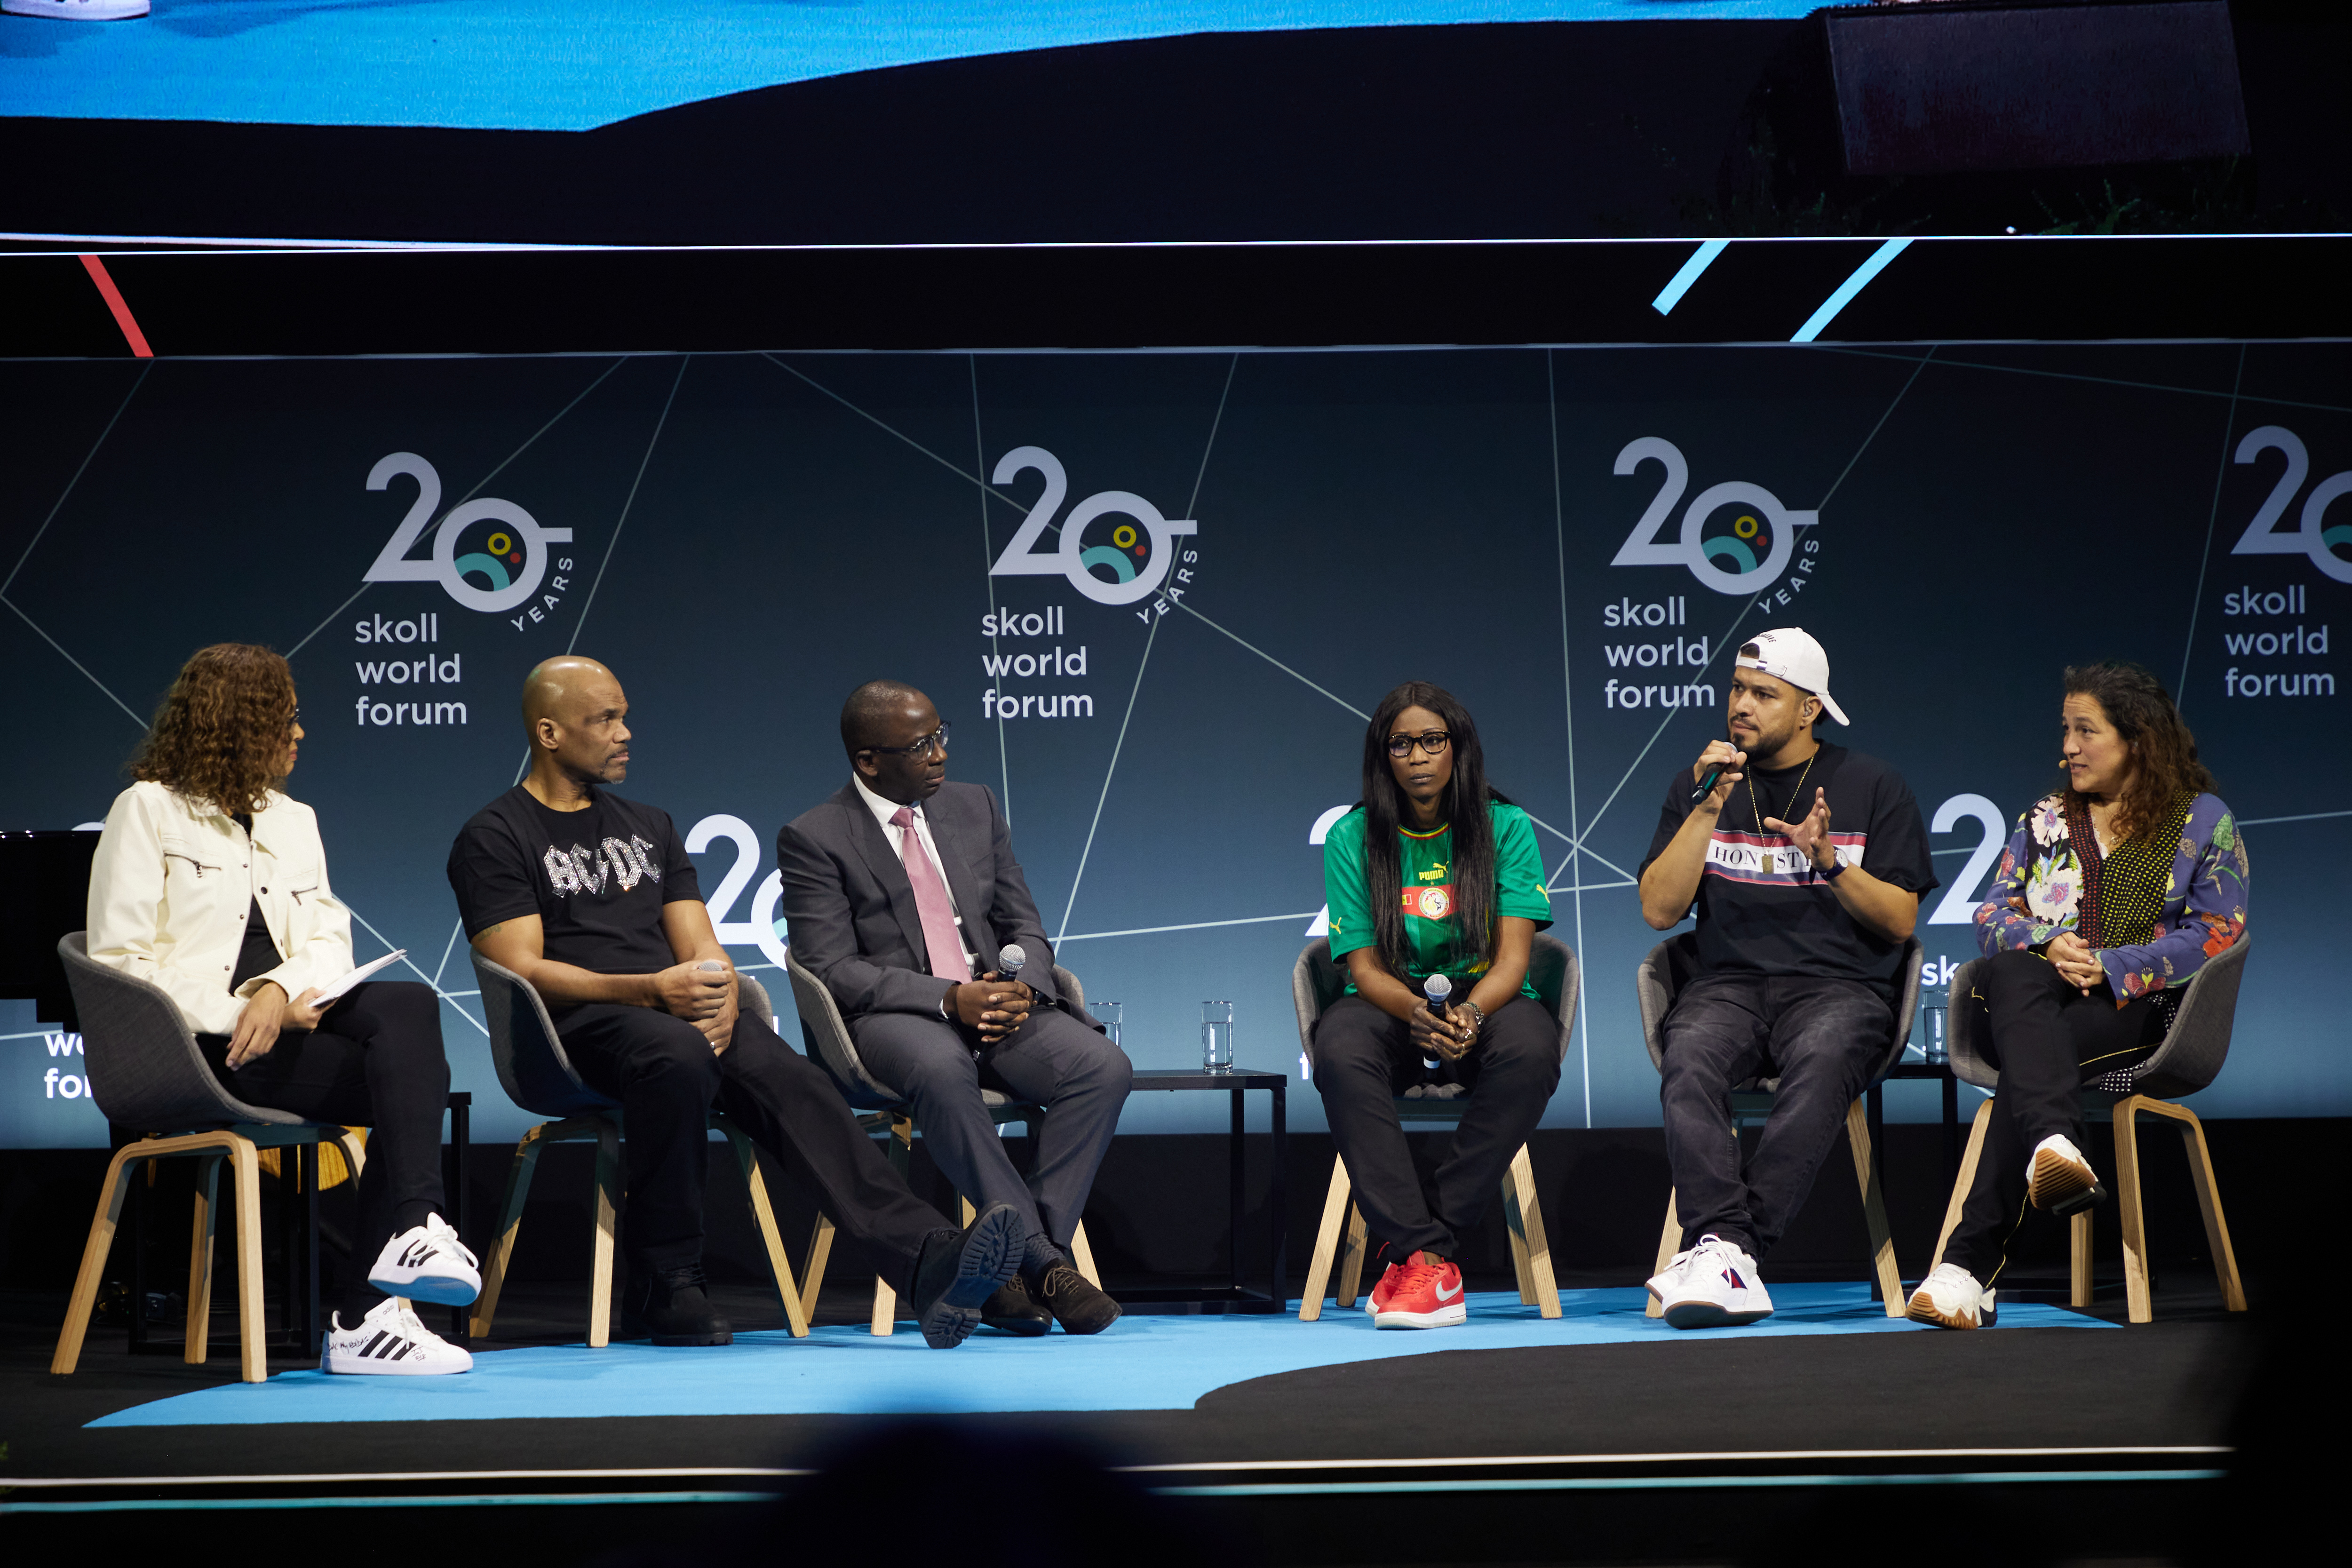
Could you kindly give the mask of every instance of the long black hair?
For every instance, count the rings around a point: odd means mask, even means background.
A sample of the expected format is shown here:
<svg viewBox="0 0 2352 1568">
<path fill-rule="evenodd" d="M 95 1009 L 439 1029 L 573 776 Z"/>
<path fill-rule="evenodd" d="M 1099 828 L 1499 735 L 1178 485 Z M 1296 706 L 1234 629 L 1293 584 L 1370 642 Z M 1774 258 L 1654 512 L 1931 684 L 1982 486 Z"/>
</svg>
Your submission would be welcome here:
<svg viewBox="0 0 2352 1568">
<path fill-rule="evenodd" d="M 1391 772 L 1387 741 L 1402 711 L 1416 706 L 1436 714 L 1450 736 L 1454 772 L 1439 814 L 1451 826 L 1450 879 L 1456 893 L 1450 919 L 1455 929 L 1446 966 L 1467 968 L 1491 961 L 1496 890 L 1496 847 L 1487 802 L 1510 803 L 1486 782 L 1482 745 L 1471 714 L 1452 694 L 1431 683 L 1409 680 L 1385 696 L 1369 722 L 1361 760 L 1367 881 L 1379 956 L 1390 973 L 1402 978 L 1408 972 L 1411 952 L 1404 927 L 1399 830 L 1408 817 L 1407 802 Z"/>
</svg>

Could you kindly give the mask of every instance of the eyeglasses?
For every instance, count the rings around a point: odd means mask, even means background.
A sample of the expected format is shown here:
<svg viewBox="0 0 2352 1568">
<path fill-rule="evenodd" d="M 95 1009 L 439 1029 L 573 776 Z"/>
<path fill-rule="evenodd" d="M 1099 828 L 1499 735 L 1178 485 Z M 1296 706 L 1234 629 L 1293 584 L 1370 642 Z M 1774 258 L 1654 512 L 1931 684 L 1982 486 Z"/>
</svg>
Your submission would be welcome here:
<svg viewBox="0 0 2352 1568">
<path fill-rule="evenodd" d="M 863 749 L 878 756 L 887 755 L 912 758 L 927 755 L 935 747 L 943 756 L 948 749 L 950 723 L 943 720 L 937 730 L 908 745 L 898 747 L 871 747 Z"/>
<path fill-rule="evenodd" d="M 1440 731 L 1432 731 L 1417 736 L 1396 733 L 1388 736 L 1387 750 L 1392 758 L 1405 758 L 1416 745 L 1432 757 L 1444 753 L 1450 742 L 1450 733 Z"/>
</svg>

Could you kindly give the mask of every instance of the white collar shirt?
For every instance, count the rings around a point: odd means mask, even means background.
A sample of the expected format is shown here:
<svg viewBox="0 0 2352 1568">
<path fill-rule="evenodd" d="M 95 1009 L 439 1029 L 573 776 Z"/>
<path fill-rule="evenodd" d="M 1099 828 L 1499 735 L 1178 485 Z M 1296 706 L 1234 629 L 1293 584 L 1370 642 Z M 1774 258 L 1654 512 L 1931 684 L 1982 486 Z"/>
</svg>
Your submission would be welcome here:
<svg viewBox="0 0 2352 1568">
<path fill-rule="evenodd" d="M 900 803 L 889 801 L 866 786 L 861 778 L 853 774 L 853 784 L 863 803 L 873 814 L 891 845 L 894 853 L 904 858 L 903 831 L 891 820 L 901 808 Z M 956 909 L 955 896 L 930 830 L 921 802 L 908 804 L 920 846 L 940 877 L 941 887 L 946 889 L 951 911 Z M 959 911 L 954 915 L 967 965 L 975 975 L 981 969 L 965 931 L 963 918 Z"/>
</svg>

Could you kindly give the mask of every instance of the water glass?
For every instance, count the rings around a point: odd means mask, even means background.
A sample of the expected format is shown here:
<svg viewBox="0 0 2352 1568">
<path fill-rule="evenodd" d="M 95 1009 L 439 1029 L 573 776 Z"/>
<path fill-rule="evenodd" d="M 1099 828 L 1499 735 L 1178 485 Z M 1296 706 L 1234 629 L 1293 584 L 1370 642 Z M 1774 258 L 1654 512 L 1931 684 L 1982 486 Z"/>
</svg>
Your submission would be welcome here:
<svg viewBox="0 0 2352 1568">
<path fill-rule="evenodd" d="M 1123 1005 L 1116 1002 L 1093 1002 L 1088 1004 L 1087 1009 L 1103 1027 L 1107 1042 L 1113 1046 L 1120 1046 L 1123 1017 Z"/>
<path fill-rule="evenodd" d="M 1230 1001 L 1205 1001 L 1202 1005 L 1202 1057 L 1204 1069 L 1211 1072 L 1231 1071 L 1234 1065 L 1234 1004 Z"/>
</svg>

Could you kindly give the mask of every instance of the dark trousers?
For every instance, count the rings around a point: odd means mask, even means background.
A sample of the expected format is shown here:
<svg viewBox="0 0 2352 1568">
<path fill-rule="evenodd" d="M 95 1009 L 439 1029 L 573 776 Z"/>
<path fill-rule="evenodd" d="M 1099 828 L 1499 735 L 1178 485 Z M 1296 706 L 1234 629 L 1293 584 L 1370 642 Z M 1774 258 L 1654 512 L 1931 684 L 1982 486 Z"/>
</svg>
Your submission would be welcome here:
<svg viewBox="0 0 2352 1568">
<path fill-rule="evenodd" d="M 292 1112 L 315 1121 L 370 1128 L 358 1189 L 358 1224 L 348 1273 L 337 1292 L 341 1310 L 353 1321 L 383 1298 L 364 1279 L 386 1240 L 446 1209 L 441 1171 L 441 1129 L 450 1082 L 439 1025 L 438 1000 L 428 985 L 407 982 L 363 982 L 329 1009 L 316 1032 L 280 1034 L 270 1053 L 232 1072 L 225 1067 L 230 1037 L 200 1034 L 199 1047 L 229 1092 L 248 1104 Z"/>
<path fill-rule="evenodd" d="M 2069 984 L 2045 958 L 2027 951 L 2011 949 L 1980 964 L 1971 995 L 1956 1003 L 1975 1009 L 1986 1056 L 2001 1072 L 1974 1178 L 1944 1257 L 1989 1286 L 2005 1264 L 2006 1247 L 2030 1213 L 2026 1196 L 2032 1150 L 2046 1137 L 2063 1134 L 2081 1145 L 2084 1136 L 2079 1094 L 2082 1084 L 2146 1058 L 2162 1041 L 2165 1018 L 2155 996 L 2143 996 L 2119 1007 L 2105 985 L 2086 995 Z"/>
<path fill-rule="evenodd" d="M 1440 1080 L 1412 1040 L 1408 1025 L 1359 996 L 1348 994 L 1325 1010 L 1314 1027 L 1314 1080 L 1369 1230 L 1395 1261 L 1421 1248 L 1458 1259 L 1461 1240 L 1475 1229 L 1509 1163 L 1538 1122 L 1560 1079 L 1559 1022 L 1538 1002 L 1520 997 L 1494 1012 L 1467 1057 L 1442 1070 L 1444 1079 L 1462 1083 L 1471 1091 L 1451 1146 L 1424 1183 L 1417 1174 L 1394 1101 L 1412 1085 Z"/>
<path fill-rule="evenodd" d="M 1664 1023 L 1661 1096 L 1667 1152 L 1685 1248 L 1710 1233 L 1761 1258 L 1780 1239 L 1808 1195 L 1821 1163 L 1834 1143 L 1852 1101 L 1867 1088 L 1871 1071 L 1889 1049 L 1894 1009 L 1874 989 L 1857 980 L 1732 973 L 1700 975 L 1682 990 Z M 1732 1088 L 1749 1079 L 1777 1077 L 1773 1105 L 1744 1174 L 1727 1096 Z"/>
<path fill-rule="evenodd" d="M 557 1022 L 564 1049 L 588 1085 L 623 1105 L 627 1194 L 626 1245 L 633 1264 L 654 1270 L 696 1266 L 701 1258 L 709 1111 L 721 1110 L 812 1192 L 838 1229 L 877 1252 L 881 1272 L 903 1295 L 911 1292 L 915 1262 L 927 1238 L 950 1226 L 944 1216 L 914 1196 L 853 1115 L 828 1077 L 748 1013 L 740 1016 L 728 1050 L 718 1054 L 692 1023 L 646 1007 L 593 1003 L 568 1010 Z"/>
<path fill-rule="evenodd" d="M 1132 1084 L 1132 1064 L 1119 1047 L 1059 1008 L 1041 1005 L 1011 1037 L 984 1047 L 976 1031 L 916 1014 L 876 1012 L 851 1023 L 860 1058 L 875 1078 L 901 1094 L 934 1162 L 961 1193 L 980 1205 L 1009 1202 L 1024 1214 L 1026 1237 L 1045 1236 L 1056 1247 L 1067 1248 Z M 1047 1113 L 1035 1134 L 1036 1156 L 1025 1183 L 1014 1167 L 981 1092 L 985 1088 L 1046 1107 Z"/>
</svg>

